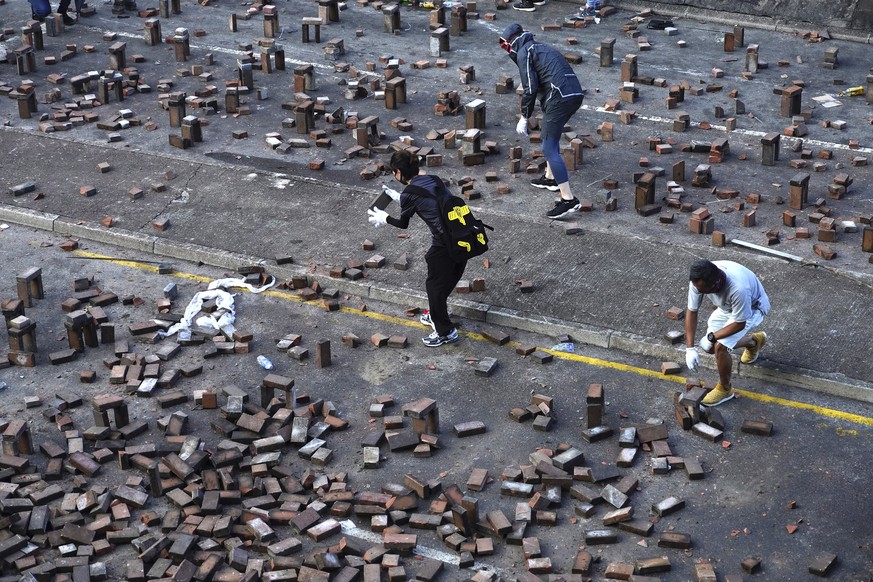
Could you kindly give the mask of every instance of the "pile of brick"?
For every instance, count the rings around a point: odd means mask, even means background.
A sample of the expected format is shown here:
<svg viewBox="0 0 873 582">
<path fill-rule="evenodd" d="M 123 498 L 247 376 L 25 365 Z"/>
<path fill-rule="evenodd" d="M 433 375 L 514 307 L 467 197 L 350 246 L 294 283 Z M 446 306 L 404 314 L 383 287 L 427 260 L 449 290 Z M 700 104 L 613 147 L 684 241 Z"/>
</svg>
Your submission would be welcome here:
<svg viewBox="0 0 873 582">
<path fill-rule="evenodd" d="M 439 491 L 439 482 L 419 483 L 410 475 L 411 487 L 386 485 L 386 493 L 355 493 L 343 472 L 322 472 L 333 455 L 325 440 L 329 433 L 347 428 L 333 404 L 295 390 L 293 379 L 269 373 L 260 384 L 260 403 L 253 402 L 246 391 L 231 385 L 222 386 L 223 405 L 218 409 L 218 394 L 210 390 L 194 390 L 194 405 L 206 410 L 219 409 L 210 426 L 223 439 L 213 446 L 203 437 L 189 434 L 188 414 L 181 409 L 159 419 L 153 428 L 148 420 L 133 420 L 128 399 L 117 393 L 103 393 L 90 399 L 93 425 L 81 431 L 73 419 L 84 400 L 69 390 L 58 388 L 41 413 L 46 421 L 54 424 L 63 444 L 40 428 L 44 439 L 34 444 L 29 421 L 2 420 L 3 453 L 0 457 L 0 561 L 5 572 L 18 572 L 0 580 L 102 580 L 249 581 L 378 579 L 386 569 L 392 579 L 406 579 L 400 559 L 416 547 L 417 535 L 398 532 L 398 524 L 434 521 L 434 516 L 402 517 L 418 505 L 414 490 L 423 497 Z M 103 360 L 110 372 L 107 384 L 140 397 L 151 396 L 161 409 L 189 403 L 189 395 L 172 388 L 181 371 L 161 367 L 180 352 L 179 342 L 162 346 L 152 355 L 137 354 L 125 339 L 114 339 L 101 306 L 120 302 L 116 296 L 94 289 L 90 277 L 76 281 L 74 296 L 64 302 L 70 351 L 109 344 L 116 354 Z M 302 556 L 304 541 L 284 533 L 288 530 L 319 544 L 341 532 L 340 520 L 354 515 L 387 525 L 379 544 L 342 536 L 333 546 L 317 545 Z M 435 400 L 421 399 L 402 408 L 411 421 L 417 447 L 437 448 L 438 416 Z M 43 295 L 38 268 L 19 277 L 21 298 L 3 302 L 4 313 L 14 322 Z M 402 449 L 406 431 L 388 430 L 373 434 L 372 447 L 386 441 L 391 451 Z M 149 322 L 130 324 L 130 333 L 153 334 L 174 317 L 164 310 L 160 324 Z M 418 565 L 417 580 L 434 580 L 443 564 L 428 559 Z M 12 339 L 34 365 L 37 343 L 18 338 Z M 478 434 L 485 428 L 474 422 L 455 426 L 458 436 Z M 127 559 L 123 572 L 107 566 L 117 551 Z M 301 470 L 285 455 L 291 447 L 309 467 Z M 171 283 L 160 303 L 169 308 L 176 291 Z M 205 330 L 193 330 L 196 340 L 185 345 L 202 344 Z M 26 397 L 27 407 L 42 405 L 40 397 Z M 95 372 L 81 373 L 82 382 L 94 382 Z M 255 269 L 245 277 L 253 282 L 263 274 Z M 149 444 L 135 444 L 136 437 L 148 437 Z M 163 439 L 155 439 L 154 428 L 163 432 Z M 11 329 L 28 331 L 23 324 Z M 387 528 L 389 509 L 393 525 Z M 112 295 L 116 301 L 98 300 Z"/>
</svg>

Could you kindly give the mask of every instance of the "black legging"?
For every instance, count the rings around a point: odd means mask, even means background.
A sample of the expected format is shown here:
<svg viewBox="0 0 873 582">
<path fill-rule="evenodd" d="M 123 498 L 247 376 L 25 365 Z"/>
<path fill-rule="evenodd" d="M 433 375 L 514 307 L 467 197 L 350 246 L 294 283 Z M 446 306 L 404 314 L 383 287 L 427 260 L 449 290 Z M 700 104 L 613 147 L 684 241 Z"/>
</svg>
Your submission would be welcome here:
<svg viewBox="0 0 873 582">
<path fill-rule="evenodd" d="M 466 265 L 466 261 L 458 263 L 451 259 L 444 246 L 432 246 L 425 256 L 428 269 L 428 273 L 426 281 L 426 290 L 428 298 L 430 316 L 436 331 L 441 337 L 450 333 L 454 328 L 448 314 L 447 299 L 463 275 Z"/>
<path fill-rule="evenodd" d="M 559 142 L 565 126 L 574 113 L 582 106 L 583 96 L 574 96 L 563 100 L 549 101 L 544 111 L 541 126 L 542 152 L 550 167 L 555 181 L 559 184 L 570 181 L 568 172 L 559 148 Z"/>
</svg>

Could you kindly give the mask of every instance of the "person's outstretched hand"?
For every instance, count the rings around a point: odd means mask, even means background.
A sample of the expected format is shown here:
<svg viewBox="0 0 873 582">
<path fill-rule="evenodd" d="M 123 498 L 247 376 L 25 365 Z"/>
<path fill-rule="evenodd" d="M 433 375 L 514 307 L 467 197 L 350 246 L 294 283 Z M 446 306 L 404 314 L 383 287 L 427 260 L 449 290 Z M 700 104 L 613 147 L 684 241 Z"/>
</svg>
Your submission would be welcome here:
<svg viewBox="0 0 873 582">
<path fill-rule="evenodd" d="M 388 214 L 386 211 L 375 208 L 371 208 L 367 210 L 368 216 L 368 221 L 375 227 L 387 224 L 387 220 Z"/>
</svg>

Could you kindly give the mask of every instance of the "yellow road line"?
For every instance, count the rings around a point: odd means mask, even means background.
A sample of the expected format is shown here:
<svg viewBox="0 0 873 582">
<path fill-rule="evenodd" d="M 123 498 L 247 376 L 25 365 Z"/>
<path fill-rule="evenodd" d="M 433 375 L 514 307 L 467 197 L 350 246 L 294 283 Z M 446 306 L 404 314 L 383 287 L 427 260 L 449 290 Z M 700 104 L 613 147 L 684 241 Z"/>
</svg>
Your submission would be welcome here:
<svg viewBox="0 0 873 582">
<path fill-rule="evenodd" d="M 685 384 L 686 380 L 684 377 L 673 375 L 665 375 L 658 371 L 638 367 L 607 360 L 585 356 L 573 353 L 564 352 L 542 348 L 538 348 L 558 358 L 586 364 L 593 366 L 606 368 L 633 373 L 643 376 L 652 377 L 662 380 Z"/>
<path fill-rule="evenodd" d="M 867 426 L 873 426 L 873 418 L 786 399 L 755 392 L 739 389 L 734 389 L 738 394 L 748 399 L 801 410 L 806 410 L 824 416 Z M 545 349 L 545 351 L 559 358 L 583 363 L 594 366 L 607 368 L 634 373 L 639 375 L 657 378 L 661 380 L 682 383 L 686 383 L 686 378 L 674 375 L 665 375 L 657 371 L 637 367 L 606 360 L 569 353 Z"/>
<path fill-rule="evenodd" d="M 789 400 L 760 393 L 737 389 L 734 390 L 743 397 L 758 401 L 801 410 L 806 410 L 827 417 L 846 421 L 867 426 L 873 426 L 873 418 L 822 407 L 815 405 Z"/>
<path fill-rule="evenodd" d="M 873 427 L 873 417 L 868 417 L 826 408 L 815 405 L 799 402 L 755 392 L 739 389 L 734 389 L 738 394 L 749 399 L 781 406 L 810 411 L 823 416 Z M 559 358 L 583 363 L 594 366 L 607 368 L 634 373 L 639 375 L 657 378 L 661 380 L 682 383 L 686 383 L 686 378 L 674 375 L 665 375 L 657 371 L 641 368 L 607 360 L 603 360 L 576 354 L 545 349 L 543 350 Z"/>
<path fill-rule="evenodd" d="M 745 390 L 735 389 L 738 394 L 751 400 L 807 411 L 823 416 L 866 426 L 873 426 L 873 418 L 818 406 Z M 674 375 L 665 375 L 657 371 L 573 353 L 563 352 L 540 347 L 539 349 L 553 355 L 557 358 L 593 366 L 615 370 L 682 384 L 686 382 L 686 377 Z M 422 328 L 421 324 L 416 320 L 348 307 L 341 307 L 339 311 L 369 318 L 387 323 Z M 74 254 L 89 258 L 100 258 L 112 263 L 148 271 L 157 272 L 157 267 L 133 260 L 118 259 L 77 249 Z M 262 294 L 306 304 L 300 296 L 287 291 L 269 290 Z M 201 282 L 210 282 L 214 278 L 174 271 L 173 276 Z M 459 334 L 475 341 L 488 341 L 482 334 L 459 330 Z M 508 341 L 507 346 L 515 348 L 522 344 Z"/>
<path fill-rule="evenodd" d="M 84 258 L 93 259 L 102 259 L 108 262 L 116 264 L 135 268 L 148 271 L 157 272 L 159 268 L 148 264 L 133 260 L 118 259 L 95 253 L 93 253 L 79 249 L 74 251 L 73 254 Z"/>
</svg>

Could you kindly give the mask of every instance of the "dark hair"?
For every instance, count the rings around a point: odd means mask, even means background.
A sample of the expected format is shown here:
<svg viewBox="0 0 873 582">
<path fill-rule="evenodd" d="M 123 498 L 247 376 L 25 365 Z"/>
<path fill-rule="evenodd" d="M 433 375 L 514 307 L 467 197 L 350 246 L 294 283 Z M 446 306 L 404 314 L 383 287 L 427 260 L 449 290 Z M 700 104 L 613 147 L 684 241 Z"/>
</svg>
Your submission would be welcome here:
<svg viewBox="0 0 873 582">
<path fill-rule="evenodd" d="M 393 154 L 390 161 L 390 166 L 393 171 L 399 170 L 403 179 L 409 181 L 419 174 L 419 161 L 417 155 L 407 150 L 400 150 Z"/>
<path fill-rule="evenodd" d="M 711 284 L 715 283 L 719 275 L 719 270 L 717 266 L 709 260 L 701 259 L 692 264 L 689 271 L 689 277 L 690 281 L 702 280 L 704 283 Z"/>
</svg>

